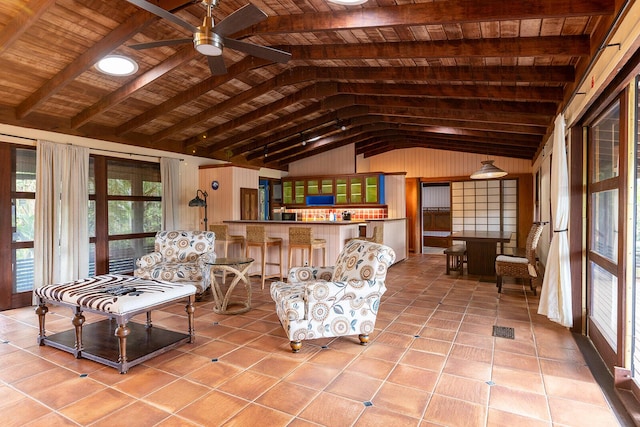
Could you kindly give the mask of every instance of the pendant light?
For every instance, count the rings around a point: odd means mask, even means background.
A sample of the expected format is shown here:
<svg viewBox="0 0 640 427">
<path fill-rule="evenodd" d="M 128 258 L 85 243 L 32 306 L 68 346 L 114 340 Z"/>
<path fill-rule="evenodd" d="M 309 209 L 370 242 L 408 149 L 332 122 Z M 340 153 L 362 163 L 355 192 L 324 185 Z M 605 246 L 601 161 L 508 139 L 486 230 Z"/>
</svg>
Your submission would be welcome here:
<svg viewBox="0 0 640 427">
<path fill-rule="evenodd" d="M 481 162 L 482 166 L 479 170 L 473 173 L 470 177 L 472 179 L 488 179 L 499 178 L 507 175 L 507 172 L 497 167 L 493 164 L 495 160 L 486 160 Z"/>
</svg>

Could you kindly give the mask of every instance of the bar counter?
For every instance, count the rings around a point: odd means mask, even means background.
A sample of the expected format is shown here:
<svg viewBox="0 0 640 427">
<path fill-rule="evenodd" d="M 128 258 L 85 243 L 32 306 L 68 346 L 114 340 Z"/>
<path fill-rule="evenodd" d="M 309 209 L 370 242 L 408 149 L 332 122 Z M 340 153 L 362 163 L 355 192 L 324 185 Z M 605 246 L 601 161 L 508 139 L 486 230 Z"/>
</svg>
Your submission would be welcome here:
<svg viewBox="0 0 640 427">
<path fill-rule="evenodd" d="M 368 229 L 367 236 L 371 235 L 374 223 L 385 222 L 385 243 L 396 250 L 396 262 L 406 258 L 406 239 L 401 239 L 401 242 L 396 241 L 398 234 L 405 236 L 405 229 L 406 219 L 366 220 L 338 221 L 286 221 L 232 220 L 224 221 L 229 227 L 229 234 L 246 236 L 246 225 L 264 225 L 268 236 L 273 237 L 279 237 L 283 239 L 283 274 L 285 278 L 289 269 L 288 261 L 289 227 L 312 227 L 314 238 L 326 239 L 327 264 L 333 266 L 347 239 L 359 236 L 359 229 L 360 225 L 366 225 Z M 316 250 L 313 255 L 312 266 L 320 266 L 322 251 Z M 268 256 L 268 262 L 277 261 L 278 256 L 275 248 L 270 248 Z M 229 249 L 229 256 L 241 256 L 238 245 L 231 245 Z M 294 262 L 298 265 L 302 265 L 300 259 L 300 251 L 295 251 L 294 256 Z M 267 266 L 269 274 L 277 271 L 277 266 Z M 250 256 L 254 258 L 258 257 L 260 252 L 253 250 Z M 250 274 L 257 271 L 257 262 L 253 264 Z M 386 242 L 388 234 L 393 241 Z M 393 228 L 402 228 L 399 233 Z"/>
</svg>

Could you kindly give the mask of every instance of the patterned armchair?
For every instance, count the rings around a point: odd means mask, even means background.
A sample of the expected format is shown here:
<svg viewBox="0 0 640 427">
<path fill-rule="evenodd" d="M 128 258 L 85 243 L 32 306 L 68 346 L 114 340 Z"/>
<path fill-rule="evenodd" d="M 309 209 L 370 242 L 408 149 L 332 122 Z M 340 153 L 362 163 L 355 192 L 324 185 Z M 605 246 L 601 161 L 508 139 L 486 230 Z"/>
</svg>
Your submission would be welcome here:
<svg viewBox="0 0 640 427">
<path fill-rule="evenodd" d="M 359 334 L 361 344 L 366 345 L 374 328 L 381 297 L 386 290 L 385 283 L 387 268 L 395 261 L 395 253 L 391 247 L 356 239 L 347 243 L 339 255 L 335 267 L 299 267 L 291 268 L 286 282 L 273 282 L 270 289 L 271 295 L 276 304 L 276 312 L 287 335 L 293 352 L 299 352 L 302 340 Z"/>
<path fill-rule="evenodd" d="M 155 241 L 155 251 L 136 260 L 136 268 L 134 272 L 134 276 L 143 278 L 160 280 L 177 283 L 187 283 L 197 286 L 197 295 L 201 296 L 210 285 L 209 268 L 204 264 L 208 261 L 213 262 L 217 258 L 214 251 L 215 233 L 203 231 L 189 231 L 179 230 L 177 231 L 161 231 L 156 234 Z"/>
</svg>

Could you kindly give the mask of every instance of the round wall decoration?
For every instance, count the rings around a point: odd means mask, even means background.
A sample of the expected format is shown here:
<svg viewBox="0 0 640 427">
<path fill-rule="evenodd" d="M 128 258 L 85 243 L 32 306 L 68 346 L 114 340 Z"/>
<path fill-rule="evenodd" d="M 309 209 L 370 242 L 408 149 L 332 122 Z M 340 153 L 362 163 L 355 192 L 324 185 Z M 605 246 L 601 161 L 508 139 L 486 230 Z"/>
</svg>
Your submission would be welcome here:
<svg viewBox="0 0 640 427">
<path fill-rule="evenodd" d="M 211 183 L 211 187 L 213 190 L 217 190 L 219 187 L 219 182 L 217 180 L 213 180 Z"/>
</svg>

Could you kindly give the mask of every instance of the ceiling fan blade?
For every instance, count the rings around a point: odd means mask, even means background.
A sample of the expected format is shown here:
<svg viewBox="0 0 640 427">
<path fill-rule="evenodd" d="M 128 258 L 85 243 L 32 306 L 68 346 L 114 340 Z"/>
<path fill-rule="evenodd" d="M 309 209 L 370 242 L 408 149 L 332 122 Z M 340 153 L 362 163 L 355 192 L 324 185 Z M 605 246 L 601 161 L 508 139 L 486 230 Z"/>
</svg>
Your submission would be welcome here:
<svg viewBox="0 0 640 427">
<path fill-rule="evenodd" d="M 169 46 L 180 44 L 189 43 L 193 42 L 193 39 L 189 38 L 185 38 L 181 39 L 173 39 L 161 40 L 152 42 L 129 45 L 128 47 L 139 50 L 158 47 Z"/>
<path fill-rule="evenodd" d="M 218 56 L 207 56 L 207 60 L 212 74 L 215 75 L 221 75 L 226 73 L 227 71 L 222 55 Z"/>
<path fill-rule="evenodd" d="M 268 16 L 256 6 L 249 2 L 248 4 L 235 11 L 214 26 L 213 30 L 217 35 L 226 36 L 242 30 L 265 20 Z"/>
<path fill-rule="evenodd" d="M 164 9 L 157 6 L 144 0 L 126 0 L 126 1 L 160 17 L 170 21 L 185 28 L 192 33 L 196 33 L 197 29 L 196 27 Z"/>
<path fill-rule="evenodd" d="M 254 56 L 274 62 L 285 63 L 291 58 L 291 54 L 287 52 L 273 48 L 254 44 L 240 41 L 224 37 L 224 43 L 225 47 L 240 51 L 248 54 Z"/>
</svg>

